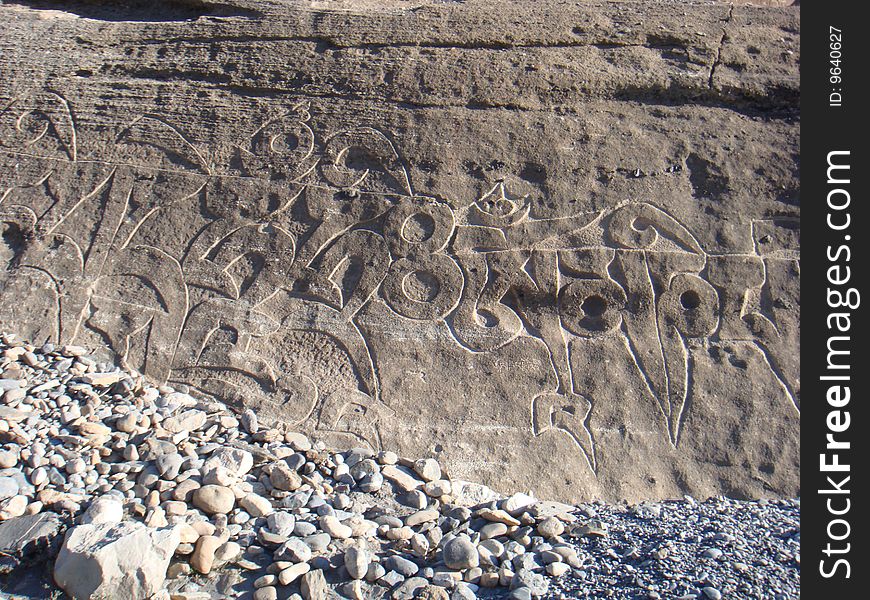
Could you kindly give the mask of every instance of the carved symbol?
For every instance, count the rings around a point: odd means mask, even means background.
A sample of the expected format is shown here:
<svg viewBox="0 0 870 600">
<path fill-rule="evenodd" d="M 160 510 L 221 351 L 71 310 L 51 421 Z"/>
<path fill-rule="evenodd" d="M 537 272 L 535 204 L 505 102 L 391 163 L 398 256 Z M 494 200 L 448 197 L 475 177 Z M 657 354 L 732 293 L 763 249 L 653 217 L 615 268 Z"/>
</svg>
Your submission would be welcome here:
<svg viewBox="0 0 870 600">
<path fill-rule="evenodd" d="M 300 181 L 316 167 L 319 158 L 315 153 L 315 135 L 308 123 L 310 119 L 309 108 L 307 101 L 296 105 L 280 116 L 264 123 L 251 137 L 248 148 L 238 148 L 240 158 L 246 175 L 263 179 Z"/>
<path fill-rule="evenodd" d="M 662 210 L 645 203 L 632 203 L 619 208 L 611 215 L 608 232 L 612 240 L 624 248 L 633 250 L 648 249 L 653 249 L 660 240 L 669 241 L 674 244 L 680 249 L 693 254 L 704 255 L 703 251 L 695 238 L 680 224 L 673 218 Z"/>
<path fill-rule="evenodd" d="M 212 174 L 214 170 L 205 157 L 204 152 L 197 147 L 184 133 L 158 116 L 146 114 L 133 120 L 117 137 L 116 143 L 137 145 L 140 149 L 150 147 L 158 151 L 156 155 L 163 158 L 171 165 L 176 165 L 196 171 Z"/>
<path fill-rule="evenodd" d="M 448 315 L 458 303 L 462 287 L 462 272 L 456 263 L 446 255 L 433 255 L 426 257 L 419 257 L 415 260 L 401 258 L 392 264 L 383 284 L 382 291 L 385 299 L 390 307 L 399 314 L 410 319 L 429 320 L 441 319 Z"/>
<path fill-rule="evenodd" d="M 317 268 L 307 268 L 304 280 L 308 282 L 306 293 L 322 297 L 339 309 L 346 319 L 350 319 L 363 307 L 376 292 L 386 274 L 389 263 L 389 252 L 384 238 L 370 231 L 362 230 L 355 230 L 341 237 L 319 256 Z"/>
<path fill-rule="evenodd" d="M 316 138 L 308 104 L 298 103 L 268 119 L 235 146 L 210 153 L 161 115 L 142 115 L 122 130 L 115 141 L 143 168 L 80 161 L 73 107 L 62 95 L 49 91 L 29 101 L 15 100 L 0 110 L 0 149 L 26 165 L 7 174 L 0 187 L 1 287 L 40 296 L 42 314 L 31 317 L 4 306 L 0 311 L 5 322 L 53 319 L 39 334 L 66 343 L 84 334 L 105 336 L 120 358 L 158 380 L 183 382 L 203 392 L 255 406 L 297 423 L 316 418 L 318 430 L 379 447 L 382 422 L 393 414 L 383 401 L 375 352 L 356 318 L 382 301 L 399 316 L 418 321 L 443 321 L 460 347 L 470 352 L 492 352 L 524 337 L 539 340 L 556 379 L 555 389 L 530 392 L 531 435 L 568 435 L 593 471 L 597 470 L 593 397 L 580 390 L 571 363 L 582 337 L 625 346 L 661 411 L 672 445 L 679 444 L 683 421 L 691 409 L 693 350 L 728 339 L 754 343 L 771 372 L 798 408 L 796 368 L 784 359 L 797 337 L 782 314 L 795 299 L 774 294 L 775 282 L 798 268 L 796 224 L 778 218 L 752 222 L 750 236 L 755 254 L 709 256 L 685 226 L 662 209 L 640 202 L 558 218 L 538 218 L 531 196 L 506 179 L 463 207 L 416 195 L 398 149 L 386 134 L 368 126 L 342 131 L 322 142 Z M 204 207 L 203 222 L 171 251 L 149 236 L 149 225 L 182 202 Z M 219 156 L 230 157 L 230 166 L 214 164 Z M 291 357 L 275 364 L 273 356 Z"/>
<path fill-rule="evenodd" d="M 671 438 L 676 446 L 678 442 L 689 392 L 688 385 L 689 358 L 685 338 L 710 336 L 716 330 L 718 323 L 719 299 L 713 287 L 698 276 L 689 274 L 678 274 L 672 278 L 668 291 L 661 296 L 658 303 L 658 320 L 661 344 L 667 376 L 667 405 L 663 407 L 667 412 L 667 417 Z"/>
<path fill-rule="evenodd" d="M 0 125 L 6 125 L 6 135 L 0 134 L 0 147 L 6 147 L 35 156 L 63 158 L 73 162 L 78 161 L 78 138 L 75 119 L 70 104 L 63 95 L 51 90 L 47 90 L 30 98 L 13 100 L 0 111 Z"/>
<path fill-rule="evenodd" d="M 249 224 L 224 233 L 219 239 L 203 250 L 197 260 L 196 254 L 189 254 L 184 266 L 189 280 L 193 285 L 212 289 L 228 297 L 239 299 L 243 298 L 248 302 L 256 304 L 271 296 L 276 290 L 288 284 L 295 253 L 294 237 L 288 232 L 272 224 Z M 198 251 L 203 244 L 197 244 Z"/>
<path fill-rule="evenodd" d="M 331 395 L 324 400 L 319 413 L 318 426 L 319 431 L 336 433 L 349 436 L 354 445 L 361 443 L 370 447 L 375 450 L 383 449 L 380 427 L 382 423 L 389 423 L 395 412 L 367 395 L 352 391 L 343 391 Z"/>
<path fill-rule="evenodd" d="M 625 282 L 624 287 L 627 293 L 627 309 L 623 316 L 624 328 L 638 368 L 658 402 L 667 424 L 671 444 L 677 446 L 688 392 L 689 355 L 682 337 L 700 337 L 712 334 L 718 322 L 719 300 L 715 290 L 694 273 L 701 272 L 706 262 L 706 255 L 692 235 L 673 218 L 660 210 L 647 204 L 632 205 L 620 208 L 611 216 L 608 232 L 612 239 L 625 249 L 617 251 L 615 264 Z"/>
<path fill-rule="evenodd" d="M 582 450 L 584 455 L 590 463 L 593 473 L 596 469 L 595 446 L 591 433 L 588 427 L 588 420 L 592 405 L 588 399 L 578 394 L 560 394 L 546 393 L 534 398 L 532 404 L 533 434 L 539 436 L 551 430 L 556 430 L 568 435 Z"/>
<path fill-rule="evenodd" d="M 522 268 L 522 258 L 516 253 L 505 252 L 486 255 L 474 255 L 464 256 L 459 260 L 463 271 L 464 284 L 461 300 L 451 319 L 452 331 L 458 342 L 472 351 L 481 352 L 491 351 L 510 343 L 522 332 L 522 321 L 515 311 L 502 302 L 512 286 L 524 287 L 525 282 L 531 283 Z"/>
<path fill-rule="evenodd" d="M 135 246 L 126 250 L 112 268 L 97 280 L 97 293 L 90 298 L 94 311 L 87 323 L 106 335 L 121 358 L 128 363 L 133 335 L 147 328 L 145 351 L 141 369 L 159 381 L 168 379 L 171 358 L 167 357 L 167 351 L 176 347 L 184 321 L 188 314 L 188 296 L 181 265 L 162 250 L 148 246 Z"/>
<path fill-rule="evenodd" d="M 392 209 L 385 219 L 384 230 L 393 255 L 399 257 L 391 266 L 382 286 L 383 295 L 389 306 L 400 315 L 413 319 L 434 320 L 443 318 L 449 314 L 459 301 L 463 285 L 462 271 L 452 258 L 441 252 L 450 240 L 454 227 L 453 213 L 448 206 L 415 198 Z"/>
<path fill-rule="evenodd" d="M 621 326 L 622 314 L 626 301 L 625 291 L 612 280 L 594 279 L 577 280 L 562 288 L 559 294 L 559 311 L 563 326 L 573 334 L 583 337 L 590 337 L 608 334 Z"/>
<path fill-rule="evenodd" d="M 519 312 L 526 323 L 529 335 L 539 338 L 547 348 L 552 369 L 558 382 L 558 386 L 554 394 L 545 395 L 542 400 L 535 399 L 532 404 L 532 412 L 536 426 L 533 432 L 538 436 L 551 426 L 566 431 L 575 442 L 594 473 L 597 466 L 594 441 L 588 422 L 592 404 L 589 400 L 576 393 L 570 358 L 570 348 L 558 314 L 559 268 L 559 254 L 552 252 L 532 252 L 524 268 L 535 285 L 532 289 L 521 289 L 516 291 Z M 558 415 L 548 422 L 543 414 Z M 562 405 L 555 410 L 554 405 Z"/>
<path fill-rule="evenodd" d="M 720 326 L 717 335 L 722 339 L 752 341 L 761 352 L 767 362 L 771 372 L 780 383 L 796 409 L 800 410 L 799 398 L 791 379 L 784 371 L 778 358 L 794 344 L 780 332 L 772 316 L 765 314 L 762 308 L 762 299 L 767 282 L 768 263 L 760 257 L 752 255 L 725 255 L 710 257 L 706 276 L 718 292 L 722 302 Z"/>
<path fill-rule="evenodd" d="M 322 175 L 329 183 L 342 189 L 359 189 L 372 192 L 402 194 L 410 197 L 412 193 L 407 172 L 393 143 L 381 132 L 372 128 L 360 128 L 354 130 L 343 132 L 333 137 L 327 142 L 320 168 Z"/>
</svg>

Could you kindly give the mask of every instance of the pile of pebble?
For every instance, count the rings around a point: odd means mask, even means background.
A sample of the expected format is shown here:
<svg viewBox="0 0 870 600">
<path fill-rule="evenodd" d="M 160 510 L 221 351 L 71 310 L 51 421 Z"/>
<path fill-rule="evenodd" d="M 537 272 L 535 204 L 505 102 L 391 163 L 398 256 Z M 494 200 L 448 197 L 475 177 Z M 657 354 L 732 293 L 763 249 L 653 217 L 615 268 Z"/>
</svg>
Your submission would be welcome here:
<svg viewBox="0 0 870 600">
<path fill-rule="evenodd" d="M 719 600 L 723 598 L 799 598 L 799 501 L 745 503 L 719 498 L 700 504 L 691 499 L 633 506 L 594 503 L 575 506 L 543 501 L 521 492 L 504 498 L 483 485 L 452 479 L 435 459 L 410 460 L 364 448 L 336 451 L 282 425 L 264 426 L 250 410 L 236 416 L 223 405 L 166 386 L 154 388 L 138 375 L 95 360 L 82 347 L 27 344 L 10 335 L 0 336 L 0 576 L 28 569 L 26 555 L 55 556 L 50 578 L 70 597 L 193 600 L 243 597 L 258 600 L 288 599 L 369 598 L 472 600 L 479 597 Z M 61 593 L 55 588 L 25 595 L 43 597 Z"/>
<path fill-rule="evenodd" d="M 283 427 L 264 427 L 250 409 L 237 417 L 223 405 L 167 387 L 152 387 L 136 374 L 93 360 L 82 347 L 45 345 L 37 348 L 8 335 L 0 337 L 0 519 L 43 518 L 48 513 L 66 518 L 70 525 L 52 571 L 55 582 L 73 598 L 118 597 L 192 600 L 214 597 L 188 576 L 207 575 L 229 564 L 252 580 L 255 600 L 301 596 L 307 600 L 327 598 L 333 588 L 346 598 L 473 599 L 482 588 L 509 588 L 514 599 L 546 594 L 549 581 L 582 566 L 568 536 L 606 536 L 604 524 L 594 521 L 579 523 L 572 506 L 540 501 L 522 492 L 503 499 L 485 486 L 448 479 L 436 459 L 406 460 L 392 452 L 357 448 L 339 453 Z"/>
</svg>

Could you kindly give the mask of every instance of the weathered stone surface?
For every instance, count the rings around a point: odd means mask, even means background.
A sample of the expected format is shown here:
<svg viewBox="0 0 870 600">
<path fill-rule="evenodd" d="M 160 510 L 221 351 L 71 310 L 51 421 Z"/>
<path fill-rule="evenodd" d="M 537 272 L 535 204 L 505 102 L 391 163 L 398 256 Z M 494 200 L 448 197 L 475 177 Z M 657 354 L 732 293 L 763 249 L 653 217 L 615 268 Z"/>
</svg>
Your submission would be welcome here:
<svg viewBox="0 0 870 600">
<path fill-rule="evenodd" d="M 301 589 L 302 597 L 306 600 L 327 600 L 329 597 L 327 585 L 323 570 L 318 569 L 307 572 L 303 575 L 301 581 Z"/>
<path fill-rule="evenodd" d="M 152 378 L 253 409 L 263 430 L 274 418 L 336 446 L 390 447 L 407 456 L 436 456 L 449 477 L 483 482 L 500 491 L 533 488 L 537 496 L 563 499 L 798 494 L 799 391 L 798 9 L 709 3 L 417 2 L 312 3 L 230 0 L 107 8 L 98 3 L 54 3 L 68 10 L 41 10 L 22 3 L 0 5 L 0 328 L 34 339 L 95 348 L 108 341 L 119 360 Z M 117 374 L 92 373 L 95 386 L 124 385 Z"/>
<path fill-rule="evenodd" d="M 253 465 L 253 457 L 251 453 L 243 449 L 223 447 L 213 452 L 205 462 L 203 468 L 205 472 L 214 469 L 221 468 L 225 469 L 232 475 L 236 477 L 242 477 L 249 472 Z"/>
<path fill-rule="evenodd" d="M 445 563 L 448 568 L 458 570 L 477 567 L 479 559 L 477 550 L 472 542 L 466 536 L 459 536 L 446 543 L 443 550 L 443 558 Z"/>
<path fill-rule="evenodd" d="M 351 578 L 356 579 L 362 579 L 367 573 L 370 562 L 370 554 L 366 548 L 357 546 L 350 546 L 347 550 L 344 556 L 344 564 Z"/>
<path fill-rule="evenodd" d="M 255 517 L 267 516 L 272 513 L 273 508 L 269 499 L 255 494 L 251 494 L 242 498 L 239 503 L 251 516 Z"/>
<path fill-rule="evenodd" d="M 235 498 L 232 491 L 228 488 L 216 485 L 207 485 L 195 490 L 193 494 L 193 502 L 195 506 L 210 515 L 220 513 L 227 514 L 233 509 L 235 502 Z"/>
<path fill-rule="evenodd" d="M 0 550 L 3 554 L 16 557 L 21 556 L 31 556 L 41 551 L 45 556 L 45 548 L 49 545 L 52 538 L 56 536 L 61 526 L 60 520 L 57 514 L 47 512 L 39 514 L 20 516 L 0 523 Z"/>
<path fill-rule="evenodd" d="M 81 523 L 97 525 L 108 523 L 112 524 L 120 522 L 123 518 L 123 506 L 120 499 L 104 496 L 93 501 L 81 518 Z"/>
<path fill-rule="evenodd" d="M 210 572 L 214 563 L 216 550 L 220 547 L 223 542 L 219 537 L 213 536 L 201 536 L 198 540 L 190 561 L 191 567 L 201 573 L 206 574 Z"/>
<path fill-rule="evenodd" d="M 58 585 L 73 598 L 118 598 L 147 599 L 161 589 L 171 557 L 179 543 L 179 533 L 178 528 L 152 529 L 131 520 L 119 523 L 88 524 L 75 527 L 67 533 L 54 567 L 54 579 Z"/>
</svg>

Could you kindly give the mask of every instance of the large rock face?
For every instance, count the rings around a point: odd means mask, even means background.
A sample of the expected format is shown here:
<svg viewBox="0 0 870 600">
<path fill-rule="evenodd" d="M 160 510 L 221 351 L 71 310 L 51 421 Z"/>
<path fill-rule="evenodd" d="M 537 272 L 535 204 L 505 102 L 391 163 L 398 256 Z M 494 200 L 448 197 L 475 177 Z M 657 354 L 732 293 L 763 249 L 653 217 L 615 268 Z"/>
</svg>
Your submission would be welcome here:
<svg viewBox="0 0 870 600">
<path fill-rule="evenodd" d="M 411 456 L 437 455 L 453 476 L 561 499 L 794 494 L 799 493 L 799 284 L 798 113 L 799 9 L 653 2 L 315 2 L 228 0 L 222 2 L 60 3 L 23 1 L 0 6 L 0 265 L 0 327 L 40 341 L 111 347 L 115 358 L 159 381 L 243 405 L 337 444 L 383 446 Z"/>
</svg>

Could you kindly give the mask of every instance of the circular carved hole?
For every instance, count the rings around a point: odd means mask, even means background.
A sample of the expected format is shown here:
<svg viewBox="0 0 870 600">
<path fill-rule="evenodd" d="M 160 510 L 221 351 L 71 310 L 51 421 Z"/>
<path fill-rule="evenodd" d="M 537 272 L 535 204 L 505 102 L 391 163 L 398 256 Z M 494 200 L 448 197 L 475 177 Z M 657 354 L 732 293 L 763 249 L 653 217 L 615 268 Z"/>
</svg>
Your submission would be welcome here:
<svg viewBox="0 0 870 600">
<path fill-rule="evenodd" d="M 407 241 L 413 243 L 421 243 L 427 240 L 434 234 L 435 226 L 435 221 L 430 215 L 422 213 L 417 213 L 407 218 L 403 225 L 401 233 L 402 237 Z"/>
<path fill-rule="evenodd" d="M 402 282 L 403 293 L 410 299 L 427 303 L 431 302 L 437 297 L 440 290 L 440 284 L 437 278 L 433 274 L 423 271 L 415 271 L 407 275 Z"/>
<path fill-rule="evenodd" d="M 363 171 L 382 170 L 380 159 L 372 153 L 369 149 L 359 146 L 351 146 L 343 150 L 339 155 L 339 161 L 336 162 L 337 166 L 341 166 L 341 162 L 343 158 L 343 166 L 347 169 L 352 170 Z"/>
<path fill-rule="evenodd" d="M 598 295 L 591 295 L 584 300 L 581 307 L 585 315 L 593 318 L 602 316 L 607 311 L 607 303 L 605 299 Z"/>
<path fill-rule="evenodd" d="M 15 124 L 18 131 L 31 136 L 27 143 L 34 143 L 38 141 L 47 134 L 50 128 L 50 124 L 44 114 L 28 111 L 20 116 Z"/>
<path fill-rule="evenodd" d="M 478 309 L 477 314 L 477 320 L 480 325 L 487 328 L 495 327 L 499 321 L 497 317 L 491 312 L 485 309 Z"/>
<path fill-rule="evenodd" d="M 270 143 L 270 150 L 277 153 L 287 153 L 296 150 L 299 146 L 299 140 L 297 136 L 293 134 L 285 134 L 283 135 L 276 135 L 271 138 Z"/>
<path fill-rule="evenodd" d="M 641 217 L 638 217 L 631 223 L 631 227 L 636 231 L 643 232 L 649 229 L 652 224 L 649 220 Z"/>
<path fill-rule="evenodd" d="M 682 307 L 686 310 L 691 310 L 695 309 L 699 307 L 701 303 L 701 299 L 699 295 L 696 291 L 692 290 L 687 290 L 680 295 L 680 302 Z"/>
</svg>

